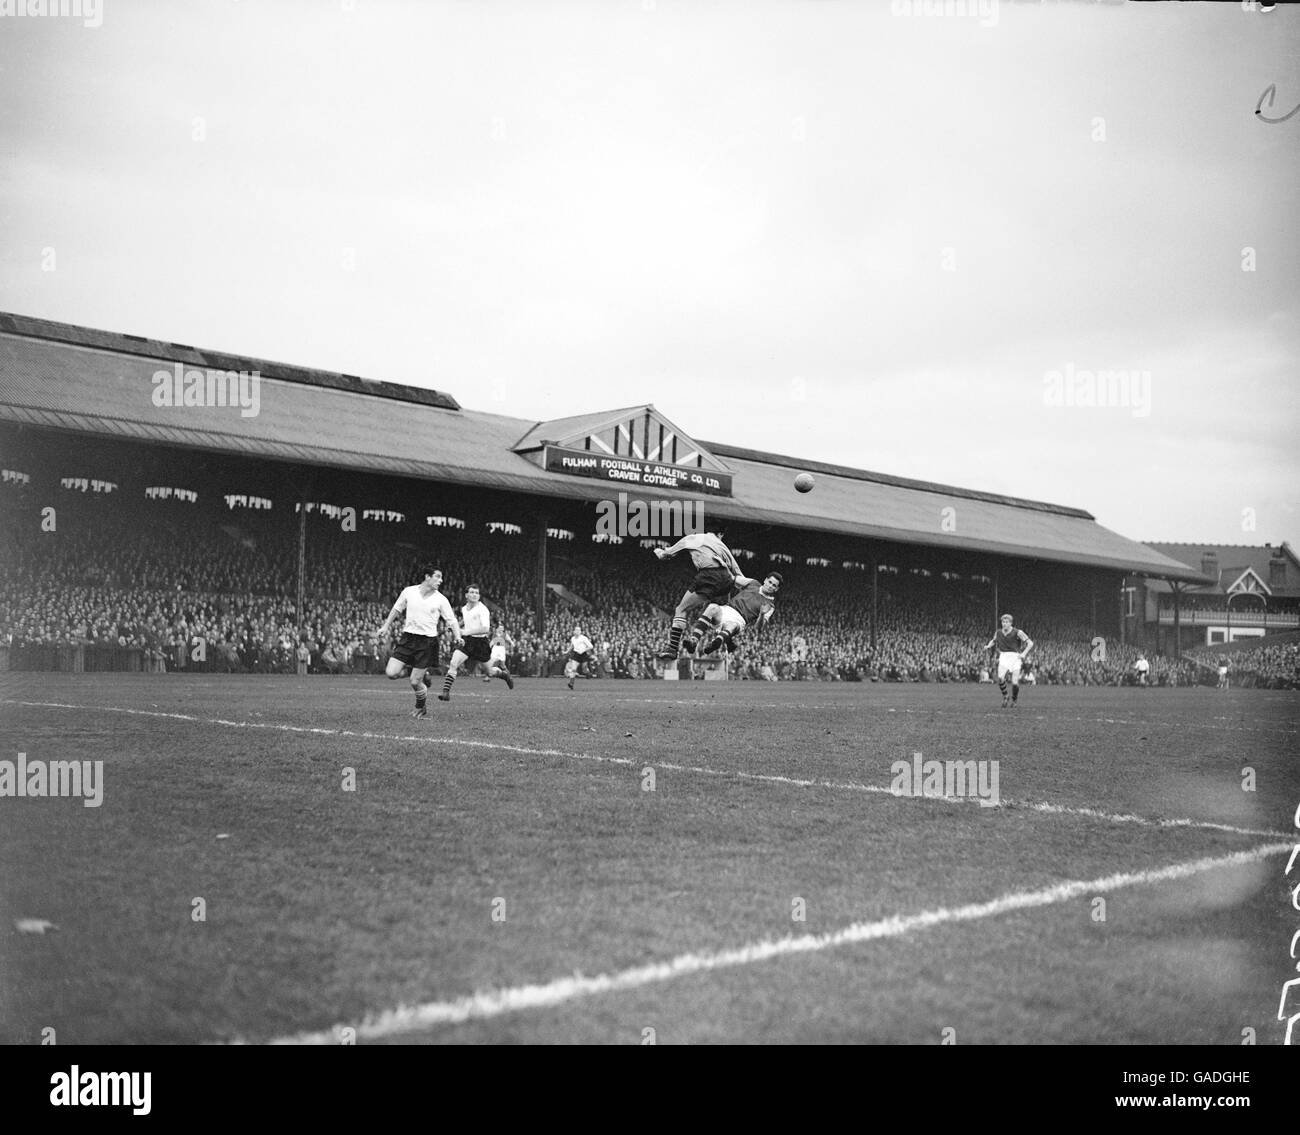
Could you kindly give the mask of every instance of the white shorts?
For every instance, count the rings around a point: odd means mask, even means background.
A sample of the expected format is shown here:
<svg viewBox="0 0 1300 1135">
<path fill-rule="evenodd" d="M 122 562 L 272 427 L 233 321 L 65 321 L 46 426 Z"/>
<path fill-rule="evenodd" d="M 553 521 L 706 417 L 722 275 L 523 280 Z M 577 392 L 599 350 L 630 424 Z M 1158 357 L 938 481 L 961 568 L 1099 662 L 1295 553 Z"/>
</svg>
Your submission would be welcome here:
<svg viewBox="0 0 1300 1135">
<path fill-rule="evenodd" d="M 1019 677 L 1022 666 L 1022 658 L 1018 652 L 1000 652 L 997 671 L 998 680 L 1000 681 L 1009 676 Z"/>
<path fill-rule="evenodd" d="M 504 667 L 506 662 L 506 652 L 504 647 L 498 647 L 494 646 L 491 651 L 489 660 L 489 664 Z"/>
<path fill-rule="evenodd" d="M 746 625 L 743 616 L 731 606 L 721 606 L 716 608 L 715 618 L 719 629 L 724 632 L 734 634 L 743 631 Z"/>
</svg>

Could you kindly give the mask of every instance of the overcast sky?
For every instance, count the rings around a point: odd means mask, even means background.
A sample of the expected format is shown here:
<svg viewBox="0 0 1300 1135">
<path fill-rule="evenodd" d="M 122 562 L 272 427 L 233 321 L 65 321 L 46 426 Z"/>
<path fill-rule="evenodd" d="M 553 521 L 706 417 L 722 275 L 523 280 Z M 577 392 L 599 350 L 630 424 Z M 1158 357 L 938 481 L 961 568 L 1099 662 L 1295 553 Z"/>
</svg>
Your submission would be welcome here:
<svg viewBox="0 0 1300 1135">
<path fill-rule="evenodd" d="M 1267 86 L 1278 85 L 1263 114 L 1280 119 L 1300 102 L 1300 11 L 1244 12 L 1240 4 L 801 2 L 454 0 L 444 3 L 101 0 L 98 13 L 84 0 L 83 17 L 0 17 L 0 309 L 446 390 L 467 407 L 538 419 L 650 402 L 694 437 L 1088 508 L 1105 525 L 1136 539 L 1300 544 L 1300 369 L 1300 115 L 1269 125 L 1254 113 Z M 1128 394 L 1128 405 L 1080 406 L 1097 371 L 1123 371 L 1099 397 Z"/>
</svg>

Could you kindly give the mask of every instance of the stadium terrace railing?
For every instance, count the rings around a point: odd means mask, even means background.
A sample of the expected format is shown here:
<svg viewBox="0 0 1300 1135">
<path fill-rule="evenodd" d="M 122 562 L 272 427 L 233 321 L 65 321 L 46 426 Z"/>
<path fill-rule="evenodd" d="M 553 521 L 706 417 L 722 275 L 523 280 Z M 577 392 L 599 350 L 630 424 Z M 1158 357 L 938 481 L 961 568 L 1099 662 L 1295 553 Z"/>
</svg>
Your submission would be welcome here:
<svg viewBox="0 0 1300 1135">
<path fill-rule="evenodd" d="M 1237 627 L 1300 628 L 1300 612 L 1271 612 L 1249 611 L 1243 608 L 1235 608 L 1231 613 L 1231 623 Z M 1225 609 L 1220 610 L 1190 609 L 1184 608 L 1179 617 L 1183 625 L 1221 625 L 1229 622 L 1229 612 Z M 1172 609 L 1160 609 L 1158 622 L 1163 626 L 1172 626 L 1175 621 Z"/>
<path fill-rule="evenodd" d="M 73 673 L 92 672 L 144 672 L 156 669 L 156 662 L 144 648 L 99 644 L 27 643 L 0 647 L 0 671 L 52 671 Z"/>
</svg>

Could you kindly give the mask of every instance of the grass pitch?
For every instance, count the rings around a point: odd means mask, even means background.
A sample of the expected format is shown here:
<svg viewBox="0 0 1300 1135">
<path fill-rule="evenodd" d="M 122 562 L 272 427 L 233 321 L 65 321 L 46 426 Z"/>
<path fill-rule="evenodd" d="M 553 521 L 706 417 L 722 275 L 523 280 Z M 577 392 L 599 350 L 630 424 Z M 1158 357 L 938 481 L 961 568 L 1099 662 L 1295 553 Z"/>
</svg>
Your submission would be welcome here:
<svg viewBox="0 0 1300 1135">
<path fill-rule="evenodd" d="M 4 759 L 103 761 L 103 805 L 87 809 L 80 800 L 0 797 L 0 1042 L 34 1044 L 52 1027 L 60 1043 L 261 1041 L 702 1043 L 743 1042 L 1239 1044 L 1247 1027 L 1265 1044 L 1282 1040 L 1277 1010 L 1291 936 L 1299 926 L 1285 876 L 1300 795 L 1300 702 L 1294 692 L 1032 688 L 1007 712 L 991 687 L 602 681 L 521 680 L 515 691 L 462 678 L 449 705 L 430 698 L 429 719 L 411 720 L 409 686 L 373 678 L 7 674 L 0 689 Z M 998 761 L 1001 806 L 891 795 L 892 764 L 923 759 Z M 56 924 L 43 934 L 16 930 L 23 918 Z"/>
</svg>

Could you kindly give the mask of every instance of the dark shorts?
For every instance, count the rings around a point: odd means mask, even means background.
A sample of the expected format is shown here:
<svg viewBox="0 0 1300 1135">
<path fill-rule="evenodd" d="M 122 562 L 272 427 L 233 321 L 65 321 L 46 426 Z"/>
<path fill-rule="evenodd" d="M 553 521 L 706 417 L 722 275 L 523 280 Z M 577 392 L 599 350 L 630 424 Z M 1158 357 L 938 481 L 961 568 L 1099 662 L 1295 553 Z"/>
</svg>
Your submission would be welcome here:
<svg viewBox="0 0 1300 1135">
<path fill-rule="evenodd" d="M 575 662 L 580 665 L 591 661 L 593 656 L 590 652 L 582 653 L 578 653 L 571 650 L 568 657 L 568 661 Z"/>
<path fill-rule="evenodd" d="M 403 632 L 390 655 L 413 669 L 426 670 L 436 667 L 439 659 L 439 640 L 435 637 Z"/>
<path fill-rule="evenodd" d="M 720 567 L 700 569 L 690 586 L 689 590 L 711 602 L 725 604 L 730 597 L 733 587 L 733 577 L 728 569 Z"/>
<path fill-rule="evenodd" d="M 490 639 L 486 636 L 465 636 L 462 645 L 456 648 L 464 653 L 469 661 L 473 663 L 487 663 L 490 658 Z"/>
</svg>

